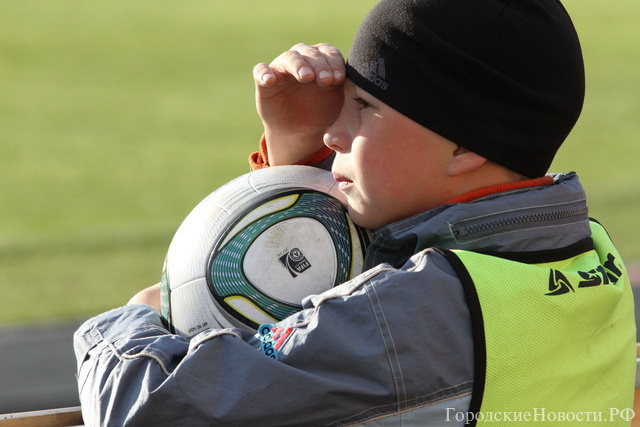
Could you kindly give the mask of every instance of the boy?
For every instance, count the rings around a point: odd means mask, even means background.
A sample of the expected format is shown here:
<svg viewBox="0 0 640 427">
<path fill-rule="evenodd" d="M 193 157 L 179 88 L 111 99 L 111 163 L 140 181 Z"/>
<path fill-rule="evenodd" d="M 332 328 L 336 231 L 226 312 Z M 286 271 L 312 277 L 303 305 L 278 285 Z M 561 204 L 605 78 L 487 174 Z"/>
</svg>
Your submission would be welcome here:
<svg viewBox="0 0 640 427">
<path fill-rule="evenodd" d="M 157 287 L 140 292 L 128 305 L 88 321 L 75 335 L 79 385 L 85 422 L 103 425 L 385 425 L 448 426 L 501 421 L 569 425 L 591 422 L 621 425 L 629 420 L 609 418 L 632 406 L 635 365 L 635 329 L 631 291 L 621 259 L 600 225 L 589 220 L 584 193 L 575 173 L 545 175 L 554 155 L 579 116 L 584 96 L 584 75 L 578 39 L 565 9 L 556 0 L 432 0 L 416 1 L 382 0 L 364 20 L 356 36 L 346 67 L 338 50 L 328 45 L 298 45 L 269 64 L 255 66 L 257 105 L 265 130 L 260 152 L 251 157 L 253 168 L 299 163 L 331 168 L 348 201 L 349 212 L 357 223 L 376 231 L 366 256 L 367 270 L 355 279 L 307 301 L 305 310 L 274 326 L 292 331 L 274 360 L 260 352 L 262 338 L 231 329 L 205 331 L 187 342 L 165 331 L 159 318 Z"/>
</svg>

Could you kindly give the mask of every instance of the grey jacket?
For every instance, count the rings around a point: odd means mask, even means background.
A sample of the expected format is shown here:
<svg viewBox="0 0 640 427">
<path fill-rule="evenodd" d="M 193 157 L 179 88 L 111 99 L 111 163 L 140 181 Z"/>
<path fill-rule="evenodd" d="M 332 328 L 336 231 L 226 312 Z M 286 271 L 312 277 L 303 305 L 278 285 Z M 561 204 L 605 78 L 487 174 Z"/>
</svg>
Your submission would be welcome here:
<svg viewBox="0 0 640 427">
<path fill-rule="evenodd" d="M 305 299 L 304 310 L 256 336 L 237 330 L 208 330 L 187 341 L 164 330 L 158 311 L 143 305 L 124 306 L 89 320 L 76 331 L 74 344 L 78 365 L 78 382 L 85 423 L 90 426 L 312 426 L 353 425 L 376 426 L 453 426 L 465 424 L 460 415 L 468 409 L 474 380 L 473 344 L 469 312 L 460 282 L 446 258 L 432 247 L 513 252 L 546 250 L 568 246 L 590 236 L 585 195 L 576 174 L 555 175 L 555 185 L 501 193 L 466 203 L 445 205 L 375 231 L 367 256 L 367 270 L 358 277 L 323 294 Z"/>
</svg>

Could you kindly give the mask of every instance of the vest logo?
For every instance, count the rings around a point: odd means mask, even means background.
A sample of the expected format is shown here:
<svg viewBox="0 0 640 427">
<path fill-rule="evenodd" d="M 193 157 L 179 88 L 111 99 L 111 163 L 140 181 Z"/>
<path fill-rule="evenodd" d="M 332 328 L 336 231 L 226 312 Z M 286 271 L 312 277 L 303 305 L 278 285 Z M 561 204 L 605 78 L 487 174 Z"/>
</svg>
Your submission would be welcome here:
<svg viewBox="0 0 640 427">
<path fill-rule="evenodd" d="M 261 352 L 267 356 L 276 360 L 279 358 L 279 352 L 282 347 L 291 337 L 295 331 L 295 329 L 291 327 L 280 327 L 275 325 L 265 324 L 259 327 L 258 332 L 261 343 Z"/>
<path fill-rule="evenodd" d="M 561 295 L 570 292 L 575 292 L 573 287 L 564 274 L 557 270 L 552 269 L 550 270 L 549 285 L 549 292 L 545 295 L 550 295 L 552 296 L 557 295 Z"/>
<path fill-rule="evenodd" d="M 363 76 L 368 80 L 383 90 L 388 90 L 389 85 L 386 81 L 386 70 L 385 63 L 383 58 L 379 58 L 376 60 L 372 60 L 367 63 L 366 64 L 363 70 Z"/>
<path fill-rule="evenodd" d="M 554 269 L 550 269 L 549 282 L 548 286 L 549 292 L 544 295 L 554 296 L 566 294 L 570 292 L 576 293 L 576 288 L 582 288 L 593 287 L 603 285 L 616 284 L 622 275 L 622 271 L 616 263 L 616 258 L 612 254 L 608 254 L 606 262 L 588 271 L 578 271 L 577 273 L 582 280 L 579 280 L 575 288 L 563 273 Z"/>
<path fill-rule="evenodd" d="M 302 273 L 311 267 L 311 265 L 299 248 L 294 248 L 283 255 L 279 257 L 280 262 L 285 266 L 294 279 L 297 275 Z"/>
</svg>

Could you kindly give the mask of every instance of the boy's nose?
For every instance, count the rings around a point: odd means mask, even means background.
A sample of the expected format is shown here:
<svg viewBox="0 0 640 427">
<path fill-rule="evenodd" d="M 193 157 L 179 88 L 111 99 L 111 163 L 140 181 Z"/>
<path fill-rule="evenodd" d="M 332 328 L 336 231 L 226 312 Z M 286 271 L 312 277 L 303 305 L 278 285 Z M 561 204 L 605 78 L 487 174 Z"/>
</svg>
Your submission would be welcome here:
<svg viewBox="0 0 640 427">
<path fill-rule="evenodd" d="M 347 129 L 344 125 L 343 115 L 341 115 L 327 130 L 323 137 L 323 141 L 326 146 L 339 153 L 345 153 L 350 150 L 351 138 Z"/>
</svg>

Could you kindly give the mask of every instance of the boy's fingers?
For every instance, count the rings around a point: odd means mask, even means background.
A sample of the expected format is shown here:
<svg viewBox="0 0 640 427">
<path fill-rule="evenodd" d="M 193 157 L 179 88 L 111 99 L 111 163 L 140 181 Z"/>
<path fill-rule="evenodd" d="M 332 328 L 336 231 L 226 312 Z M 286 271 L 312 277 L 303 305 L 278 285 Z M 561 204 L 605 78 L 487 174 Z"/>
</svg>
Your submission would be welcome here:
<svg viewBox="0 0 640 427">
<path fill-rule="evenodd" d="M 344 64 L 342 60 L 342 56 L 338 50 L 327 44 L 321 44 L 312 46 L 300 43 L 294 46 L 287 52 L 281 56 L 286 60 L 291 61 L 287 66 L 289 72 L 296 76 L 300 82 L 307 83 L 315 80 L 318 85 L 323 86 L 327 86 L 335 83 L 335 77 L 334 72 L 336 70 L 339 78 L 343 73 Z"/>
<path fill-rule="evenodd" d="M 299 71 L 307 73 L 311 71 L 316 82 L 321 85 L 329 84 L 333 81 L 332 69 L 324 54 L 315 46 L 311 46 L 304 44 L 297 44 L 290 50 L 300 54 L 307 64 L 308 68 L 302 67 Z"/>
<path fill-rule="evenodd" d="M 263 63 L 259 63 L 254 67 L 253 71 L 253 75 L 256 85 L 263 86 L 271 86 L 276 83 L 276 78 L 275 74 L 269 65 Z"/>
<path fill-rule="evenodd" d="M 304 83 L 307 83 L 314 80 L 315 74 L 311 66 L 303 55 L 299 52 L 295 50 L 290 50 L 283 53 L 274 60 L 269 66 L 274 70 L 276 70 L 282 73 L 291 75 L 297 80 Z"/>
<path fill-rule="evenodd" d="M 325 43 L 314 45 L 324 56 L 332 72 L 333 82 L 334 85 L 343 83 L 346 74 L 345 67 L 345 61 L 343 56 L 340 50 L 331 45 Z"/>
<path fill-rule="evenodd" d="M 340 51 L 332 46 L 324 43 L 312 46 L 304 44 L 298 44 L 279 56 L 270 64 L 261 63 L 254 66 L 253 76 L 257 86 L 262 87 L 270 87 L 276 84 L 283 74 L 291 76 L 301 83 L 309 83 L 314 81 L 320 86 L 338 85 L 344 83 L 345 71 L 344 60 Z"/>
</svg>

